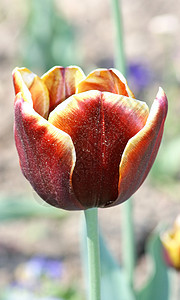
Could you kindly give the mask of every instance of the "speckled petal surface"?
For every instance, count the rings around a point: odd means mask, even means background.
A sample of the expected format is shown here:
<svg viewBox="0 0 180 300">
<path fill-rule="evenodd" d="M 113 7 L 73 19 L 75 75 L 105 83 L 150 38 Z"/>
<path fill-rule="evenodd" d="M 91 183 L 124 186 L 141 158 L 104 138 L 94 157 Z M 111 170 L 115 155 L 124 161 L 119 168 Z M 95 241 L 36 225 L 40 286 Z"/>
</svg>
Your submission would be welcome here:
<svg viewBox="0 0 180 300">
<path fill-rule="evenodd" d="M 56 128 L 35 112 L 30 103 L 24 101 L 20 92 L 16 97 L 15 106 L 15 139 L 20 161 L 22 172 L 31 184 L 34 189 L 45 201 L 54 206 L 70 210 L 83 209 L 83 207 L 77 200 L 73 192 L 71 181 L 72 177 L 72 174 L 76 159 L 74 147 L 71 139 L 67 134 Z"/>
<path fill-rule="evenodd" d="M 72 179 L 73 188 L 77 198 L 82 204 L 86 203 L 86 208 L 96 206 L 105 206 L 109 203 L 114 202 L 118 195 L 119 165 L 121 157 L 128 140 L 132 137 L 140 130 L 144 127 L 149 113 L 147 105 L 143 102 L 115 94 L 106 92 L 92 91 L 74 95 L 59 105 L 50 115 L 48 121 L 68 134 L 72 139 L 76 153 L 76 163 L 73 174 Z"/>
</svg>

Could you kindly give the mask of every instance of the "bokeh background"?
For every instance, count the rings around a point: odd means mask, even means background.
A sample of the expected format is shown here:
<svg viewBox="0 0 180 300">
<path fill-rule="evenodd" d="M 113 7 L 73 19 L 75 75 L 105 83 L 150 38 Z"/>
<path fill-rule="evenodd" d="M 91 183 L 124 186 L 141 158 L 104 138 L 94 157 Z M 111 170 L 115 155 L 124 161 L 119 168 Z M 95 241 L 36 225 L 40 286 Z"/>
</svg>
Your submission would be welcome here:
<svg viewBox="0 0 180 300">
<path fill-rule="evenodd" d="M 46 295 L 59 299 L 84 299 L 83 295 L 85 287 L 80 262 L 80 235 L 83 216 L 82 212 L 65 212 L 49 207 L 36 195 L 21 173 L 13 138 L 13 104 L 14 94 L 11 75 L 13 69 L 17 66 L 25 66 L 29 68 L 40 76 L 47 70 L 55 65 L 78 65 L 87 73 L 98 67 L 114 67 L 114 60 L 115 34 L 110 0 L 68 0 L 64 1 L 42 0 L 0 0 L 0 7 L 0 299 L 4 300 L 27 299 L 45 299 Z M 158 156 L 151 172 L 144 184 L 134 196 L 134 225 L 138 259 L 136 285 L 141 286 L 148 275 L 149 269 L 149 264 L 144 251 L 144 245 L 151 231 L 160 223 L 171 224 L 180 211 L 180 38 L 180 3 L 175 0 L 168 1 L 158 0 L 151 2 L 144 0 L 121 0 L 124 29 L 124 42 L 126 57 L 128 82 L 137 99 L 145 101 L 151 106 L 160 85 L 165 90 L 169 101 L 169 111 L 163 141 Z M 121 263 L 121 228 L 122 206 L 100 210 L 100 225 L 110 248 L 117 259 Z"/>
</svg>

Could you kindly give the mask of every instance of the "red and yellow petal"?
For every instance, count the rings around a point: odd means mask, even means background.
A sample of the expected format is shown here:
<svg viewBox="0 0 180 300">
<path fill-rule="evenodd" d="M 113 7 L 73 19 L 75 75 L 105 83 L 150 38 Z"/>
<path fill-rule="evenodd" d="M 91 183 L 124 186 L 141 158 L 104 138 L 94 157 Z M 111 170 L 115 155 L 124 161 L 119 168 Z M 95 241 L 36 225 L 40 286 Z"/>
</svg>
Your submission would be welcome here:
<svg viewBox="0 0 180 300">
<path fill-rule="evenodd" d="M 163 244 L 163 252 L 166 263 L 170 266 L 180 271 L 180 240 L 176 240 L 176 236 L 172 235 L 171 231 L 170 233 L 166 232 L 161 238 L 161 240 Z"/>
<path fill-rule="evenodd" d="M 35 74 L 26 68 L 16 68 L 13 72 L 13 83 L 14 81 L 15 94 L 21 92 L 24 100 L 29 102 L 29 103 L 33 102 L 33 106 L 34 110 L 42 116 L 42 117 L 47 118 L 49 113 L 49 94 L 47 88 L 41 79 Z"/>
<path fill-rule="evenodd" d="M 119 165 L 123 151 L 129 139 L 132 137 L 144 127 L 149 113 L 147 105 L 139 101 L 112 93 L 95 91 L 90 91 L 74 95 L 59 105 L 50 115 L 48 121 L 58 128 L 67 133 L 72 139 L 76 153 L 76 164 L 73 172 L 72 181 L 74 191 L 81 204 L 87 208 L 97 206 L 105 206 L 109 203 L 115 201 L 118 195 Z"/>
<path fill-rule="evenodd" d="M 21 168 L 23 173 L 40 197 L 50 204 L 57 207 L 69 210 L 76 210 L 83 209 L 82 205 L 77 200 L 73 192 L 71 181 L 72 174 L 75 163 L 75 150 L 71 138 L 64 132 L 56 128 L 35 112 L 31 104 L 23 100 L 21 93 L 16 96 L 15 107 L 15 139 L 20 161 Z"/>
<path fill-rule="evenodd" d="M 78 67 L 74 66 L 66 67 L 66 68 L 59 66 L 58 66 L 51 69 L 41 77 L 48 89 L 50 97 L 50 111 L 51 111 L 59 104 L 72 95 L 75 94 L 78 83 L 85 78 L 85 76 L 82 70 Z"/>
<path fill-rule="evenodd" d="M 129 97 L 134 97 L 133 93 L 130 90 L 127 84 L 126 80 L 121 73 L 114 69 L 96 69 L 96 70 L 92 72 L 84 79 L 78 84 L 77 88 L 76 93 L 79 93 L 91 90 L 98 90 L 102 92 L 106 91 L 109 92 Z"/>
<path fill-rule="evenodd" d="M 117 199 L 112 205 L 116 205 L 128 199 L 138 189 L 145 179 L 150 170 L 152 166 L 158 151 L 160 144 L 163 132 L 165 119 L 166 119 L 168 105 L 166 96 L 161 87 L 153 103 L 146 125 L 134 136 L 129 140 L 122 156 L 120 165 L 119 170 L 119 195 Z"/>
<path fill-rule="evenodd" d="M 169 230 L 161 234 L 161 241 L 163 245 L 163 251 L 166 264 L 180 271 L 180 215 L 178 215 L 178 216 L 176 219 L 173 227 L 172 230 Z"/>
</svg>

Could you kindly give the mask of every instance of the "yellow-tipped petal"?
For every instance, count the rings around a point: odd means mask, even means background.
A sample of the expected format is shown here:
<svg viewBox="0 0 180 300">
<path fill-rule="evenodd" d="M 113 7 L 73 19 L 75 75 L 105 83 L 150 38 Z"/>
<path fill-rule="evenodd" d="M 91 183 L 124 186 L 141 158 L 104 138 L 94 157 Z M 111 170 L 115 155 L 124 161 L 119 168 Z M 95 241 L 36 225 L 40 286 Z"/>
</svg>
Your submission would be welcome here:
<svg viewBox="0 0 180 300">
<path fill-rule="evenodd" d="M 72 95 L 76 93 L 76 88 L 80 81 L 85 78 L 85 76 L 82 70 L 78 67 L 74 66 L 70 66 L 65 68 L 60 66 L 56 66 L 51 69 L 41 77 L 48 89 L 50 98 L 50 111 L 51 111 L 59 104 Z"/>
<path fill-rule="evenodd" d="M 22 95 L 24 100 L 30 103 L 32 103 L 32 96 L 28 88 L 30 87 L 34 79 L 35 75 L 35 74 L 29 71 L 28 69 L 24 68 L 15 68 L 12 73 L 13 78 L 13 82 L 16 96 L 20 91 Z"/>
<path fill-rule="evenodd" d="M 174 229 L 164 232 L 161 236 L 161 241 L 163 245 L 164 255 L 165 260 L 168 265 L 180 271 L 180 216 L 179 214 L 175 221 L 173 228 Z"/>
<path fill-rule="evenodd" d="M 176 234 L 170 232 L 165 234 L 164 234 L 161 240 L 166 251 L 168 257 L 168 261 L 172 267 L 177 268 L 175 269 L 180 269 L 180 241 L 177 237 Z"/>
<path fill-rule="evenodd" d="M 126 200 L 138 189 L 145 179 L 151 168 L 157 154 L 160 144 L 163 132 L 165 119 L 166 119 L 168 105 L 166 96 L 162 89 L 160 89 L 155 99 L 151 108 L 150 113 L 145 126 L 134 136 L 129 140 L 126 146 L 122 156 L 120 165 L 119 170 L 119 194 L 118 199 L 115 201 L 114 206 Z"/>
<path fill-rule="evenodd" d="M 84 92 L 90 90 L 98 90 L 104 92 L 106 91 L 109 92 L 129 97 L 134 97 L 133 93 L 130 90 L 127 84 L 127 82 L 123 75 L 115 69 L 96 69 L 96 70 L 92 72 L 84 79 L 78 84 L 77 88 L 76 93 L 79 93 Z"/>
<path fill-rule="evenodd" d="M 79 203 L 74 194 L 72 186 L 72 174 L 75 166 L 76 156 L 73 143 L 69 135 L 55 127 L 37 113 L 27 101 L 26 103 L 19 92 L 16 97 L 15 106 L 15 139 L 20 161 L 21 168 L 23 173 L 40 197 L 50 204 L 57 207 L 69 210 L 76 210 L 83 209 L 83 206 Z"/>
<path fill-rule="evenodd" d="M 23 99 L 28 102 L 33 102 L 33 107 L 37 113 L 39 113 L 42 117 L 47 118 L 49 113 L 49 94 L 47 88 L 41 79 L 35 74 L 26 68 L 16 68 L 13 72 L 13 79 L 14 83 L 15 91 L 16 94 L 20 92 L 21 92 Z"/>
</svg>

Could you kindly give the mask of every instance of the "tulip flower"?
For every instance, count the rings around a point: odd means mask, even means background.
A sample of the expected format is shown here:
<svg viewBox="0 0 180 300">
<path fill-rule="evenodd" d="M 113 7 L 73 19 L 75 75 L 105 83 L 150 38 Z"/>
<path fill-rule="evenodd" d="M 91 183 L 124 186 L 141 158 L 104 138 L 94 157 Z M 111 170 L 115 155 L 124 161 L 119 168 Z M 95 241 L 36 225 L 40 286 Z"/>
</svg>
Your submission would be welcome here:
<svg viewBox="0 0 180 300">
<path fill-rule="evenodd" d="M 167 99 L 165 93 L 160 89 L 152 105 L 150 112 L 146 103 L 135 99 L 124 77 L 116 69 L 98 69 L 92 72 L 86 77 L 81 69 L 75 66 L 65 67 L 54 67 L 40 78 L 26 68 L 16 68 L 13 72 L 13 77 L 16 97 L 14 105 L 15 111 L 15 141 L 19 156 L 20 164 L 23 173 L 34 189 L 45 201 L 53 206 L 69 210 L 82 210 L 94 207 L 110 207 L 121 203 L 128 199 L 141 185 L 149 172 L 157 154 L 163 132 L 164 123 L 167 112 Z"/>
<path fill-rule="evenodd" d="M 166 262 L 168 266 L 172 267 L 180 271 L 180 214 L 175 221 L 174 225 L 172 230 L 166 231 L 161 237 L 161 241 L 163 246 L 163 250 L 165 261 Z"/>
</svg>

